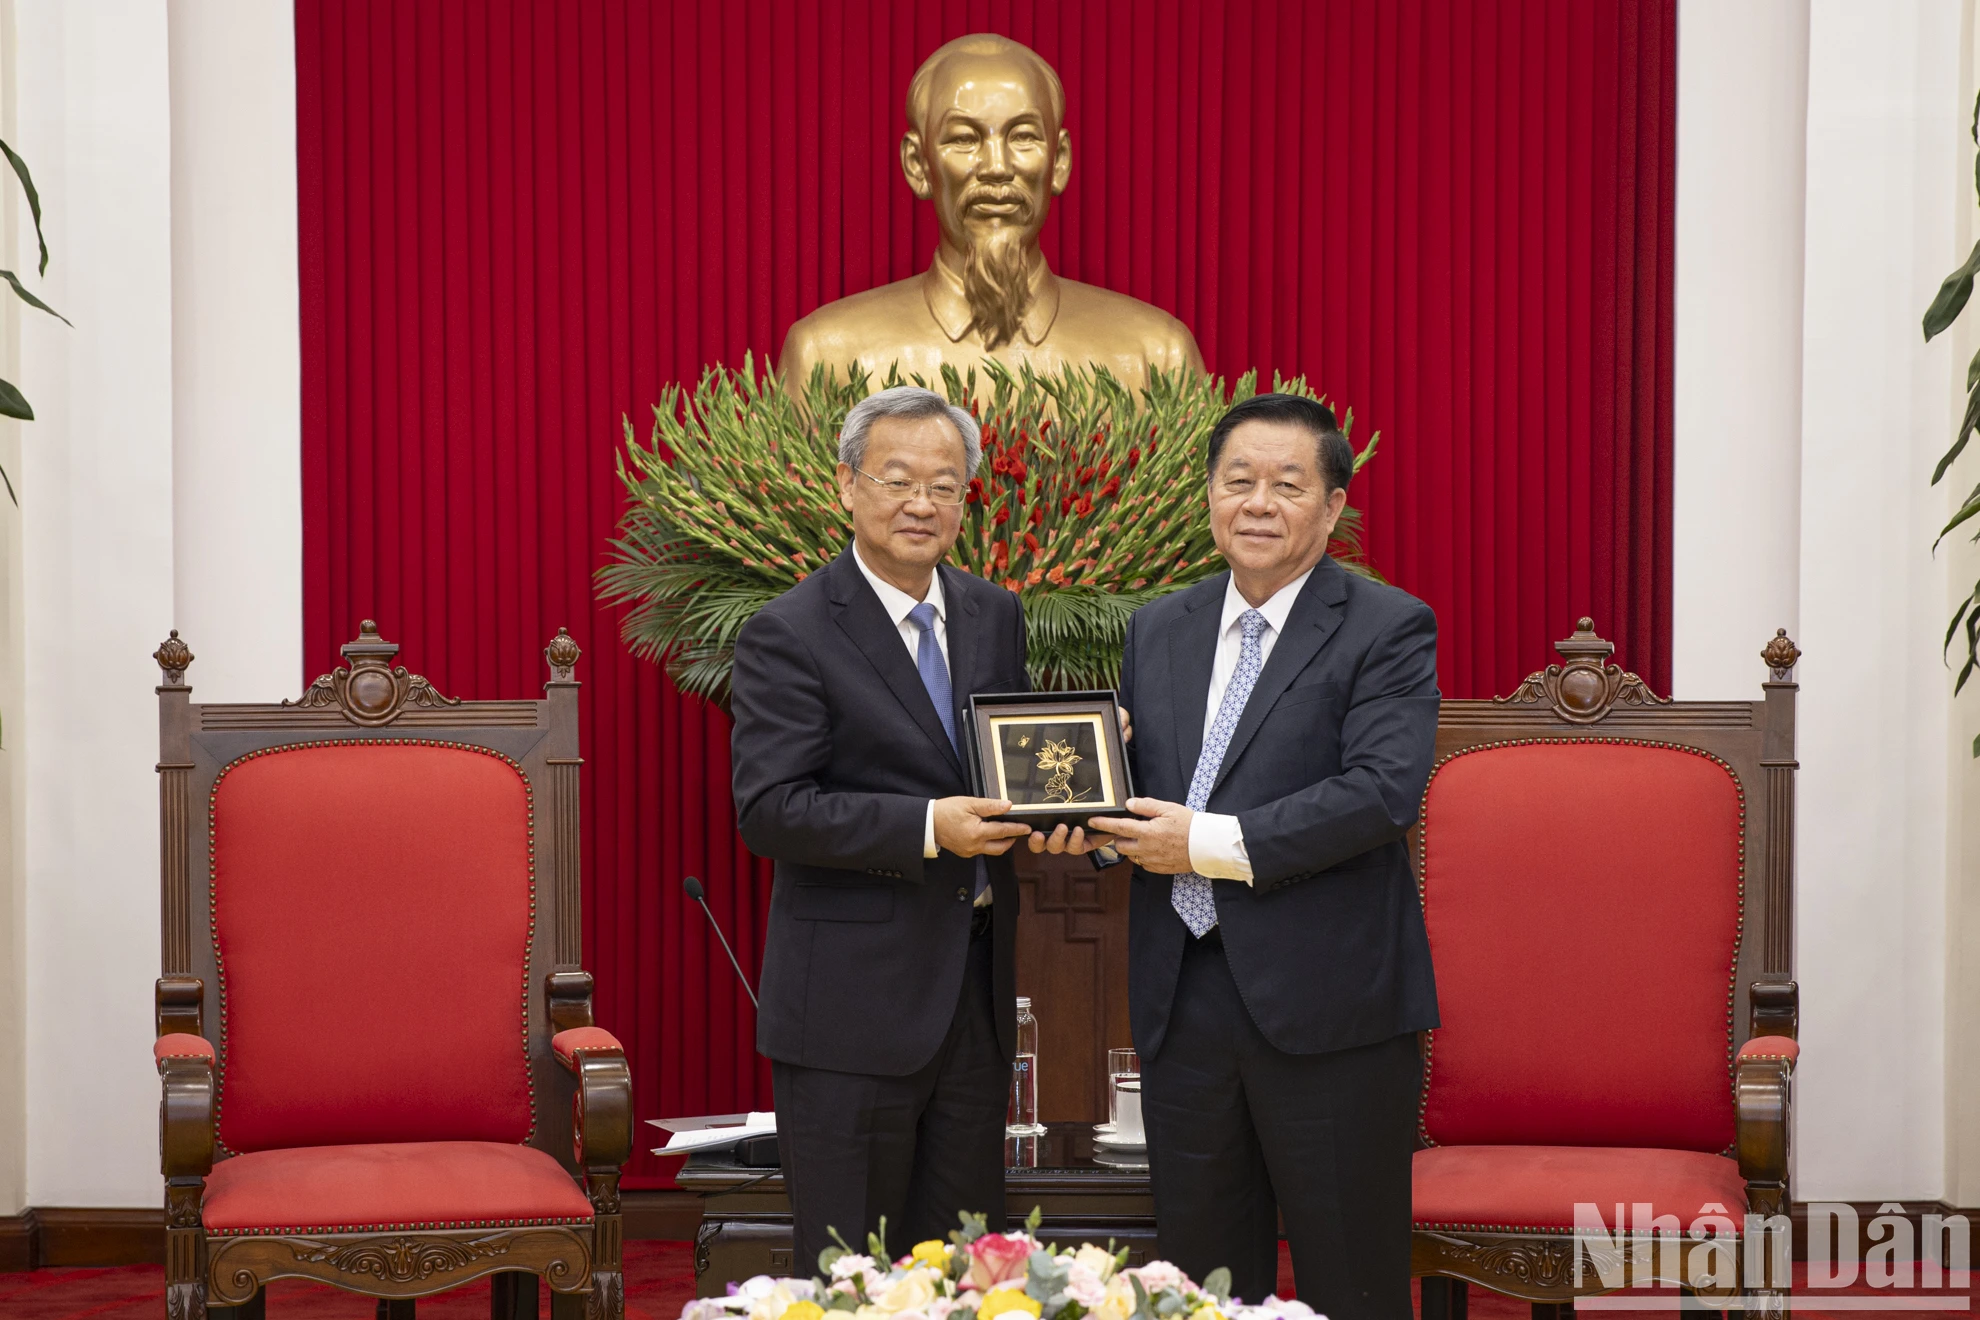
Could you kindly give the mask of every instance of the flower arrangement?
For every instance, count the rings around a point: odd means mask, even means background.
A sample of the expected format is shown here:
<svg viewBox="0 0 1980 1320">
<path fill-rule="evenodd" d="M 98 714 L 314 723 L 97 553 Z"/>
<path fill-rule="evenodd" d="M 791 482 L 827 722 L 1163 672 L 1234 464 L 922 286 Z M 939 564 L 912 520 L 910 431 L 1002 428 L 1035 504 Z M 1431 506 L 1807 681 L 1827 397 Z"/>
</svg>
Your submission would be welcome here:
<svg viewBox="0 0 1980 1320">
<path fill-rule="evenodd" d="M 1199 1285 L 1166 1261 L 1128 1267 L 1126 1250 L 1084 1245 L 1069 1251 L 1037 1240 L 1038 1211 L 1034 1210 L 1022 1231 L 989 1233 L 983 1215 L 962 1214 L 962 1227 L 946 1241 L 924 1240 L 889 1266 L 880 1235 L 870 1235 L 868 1253 L 858 1254 L 842 1243 L 820 1254 L 821 1279 L 757 1277 L 729 1287 L 727 1296 L 694 1300 L 683 1309 L 681 1320 L 823 1320 L 832 1312 L 848 1313 L 852 1320 L 1121 1320 L 1313 1320 L 1315 1313 L 1300 1302 L 1272 1297 L 1250 1306 L 1229 1296 L 1230 1271 L 1217 1268 Z"/>
<path fill-rule="evenodd" d="M 945 369 L 939 386 L 953 402 L 972 408 L 982 424 L 985 466 L 970 483 L 952 563 L 1018 593 L 1026 610 L 1033 686 L 1041 691 L 1104 688 L 1115 684 L 1127 619 L 1141 604 L 1221 570 L 1205 511 L 1203 461 L 1205 436 L 1231 403 L 1257 393 L 1255 373 L 1235 381 L 1156 372 L 1137 397 L 1102 369 L 1069 368 L 1053 376 L 985 361 L 982 376 Z M 838 556 L 851 530 L 834 478 L 838 432 L 848 410 L 871 391 L 864 372 L 840 383 L 818 369 L 800 396 L 787 394 L 746 356 L 742 368 L 711 367 L 692 390 L 671 385 L 656 406 L 650 439 L 642 445 L 628 420 L 619 469 L 628 502 L 598 587 L 606 600 L 630 605 L 621 628 L 630 650 L 663 664 L 680 689 L 726 703 L 735 634 L 760 607 Z M 1359 513 L 1350 507 L 1338 524 L 1330 551 L 1348 567 L 1373 576 L 1361 555 Z M 1275 380 L 1273 389 L 1313 396 L 1303 379 Z M 1356 455 L 1357 471 L 1373 455 L 1379 435 Z"/>
</svg>

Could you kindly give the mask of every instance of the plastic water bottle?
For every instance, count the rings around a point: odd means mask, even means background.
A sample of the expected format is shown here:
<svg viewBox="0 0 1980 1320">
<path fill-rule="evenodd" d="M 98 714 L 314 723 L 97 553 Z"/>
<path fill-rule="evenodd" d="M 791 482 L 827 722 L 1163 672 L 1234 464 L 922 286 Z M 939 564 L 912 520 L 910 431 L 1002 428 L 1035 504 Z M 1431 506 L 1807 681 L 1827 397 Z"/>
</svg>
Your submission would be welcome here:
<svg viewBox="0 0 1980 1320">
<path fill-rule="evenodd" d="M 1038 1120 L 1037 1053 L 1038 1024 L 1032 1013 L 1030 997 L 1019 996 L 1017 1000 L 1016 1047 L 1007 1117 L 1007 1136 L 1037 1136 L 1047 1131 Z"/>
</svg>

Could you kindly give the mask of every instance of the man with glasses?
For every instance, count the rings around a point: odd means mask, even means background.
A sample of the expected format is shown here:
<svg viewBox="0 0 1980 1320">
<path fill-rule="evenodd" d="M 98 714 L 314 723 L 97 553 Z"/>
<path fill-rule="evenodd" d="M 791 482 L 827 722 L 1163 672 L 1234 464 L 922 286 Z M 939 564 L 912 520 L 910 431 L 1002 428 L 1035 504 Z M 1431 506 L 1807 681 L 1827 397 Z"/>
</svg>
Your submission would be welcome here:
<svg viewBox="0 0 1980 1320">
<path fill-rule="evenodd" d="M 834 1229 L 858 1250 L 885 1217 L 890 1255 L 956 1228 L 958 1211 L 987 1212 L 992 1229 L 1003 1227 L 1003 1133 L 1015 1034 L 1014 955 L 1018 893 L 1006 853 L 1028 827 L 991 821 L 1011 804 L 969 796 L 959 734 L 969 693 L 1028 690 L 1023 616 L 1015 594 L 942 564 L 960 529 L 964 493 L 980 459 L 979 426 L 969 412 L 924 389 L 898 386 L 855 405 L 841 430 L 836 482 L 853 524 L 853 543 L 828 566 L 766 606 L 739 633 L 733 673 L 733 795 L 746 846 L 776 863 L 759 996 L 758 1049 L 771 1060 L 783 1174 L 794 1212 L 794 1273 L 811 1274 Z"/>
<path fill-rule="evenodd" d="M 1128 626 L 1120 696 L 1136 717 L 1130 756 L 1142 797 L 1127 802 L 1131 816 L 1091 819 L 1131 861 L 1129 1010 L 1140 1061 L 1160 1254 L 1196 1277 L 1227 1264 L 1236 1294 L 1255 1304 L 1274 1290 L 1281 1216 L 1301 1301 L 1334 1320 L 1410 1320 L 1411 1162 L 1421 1076 L 1416 1032 L 1438 1025 L 1434 980 L 1422 913 L 1404 841 L 1429 778 L 1438 713 L 1435 615 L 1402 590 L 1349 574 L 1325 553 L 1352 475 L 1353 456 L 1329 409 L 1309 398 L 1267 393 L 1234 405 L 1212 430 L 1207 447 L 1209 525 L 1231 571 L 1142 607 Z"/>
</svg>

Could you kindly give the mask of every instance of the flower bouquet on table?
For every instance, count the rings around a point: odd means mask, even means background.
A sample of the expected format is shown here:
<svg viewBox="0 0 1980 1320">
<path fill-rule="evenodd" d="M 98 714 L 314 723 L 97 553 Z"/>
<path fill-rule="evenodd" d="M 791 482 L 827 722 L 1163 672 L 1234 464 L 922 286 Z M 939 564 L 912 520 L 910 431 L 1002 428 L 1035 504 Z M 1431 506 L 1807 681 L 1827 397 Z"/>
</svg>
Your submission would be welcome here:
<svg viewBox="0 0 1980 1320">
<path fill-rule="evenodd" d="M 950 1241 L 926 1240 L 889 1266 L 880 1236 L 869 1236 L 869 1253 L 859 1254 L 843 1244 L 822 1253 L 818 1264 L 825 1278 L 800 1279 L 759 1276 L 729 1287 L 728 1296 L 691 1301 L 680 1320 L 826 1320 L 830 1312 L 846 1312 L 854 1320 L 1083 1320 L 1313 1320 L 1316 1313 L 1298 1301 L 1270 1297 L 1249 1306 L 1229 1295 L 1230 1272 L 1220 1267 L 1198 1284 L 1166 1261 L 1128 1267 L 1126 1250 L 1085 1245 L 1069 1251 L 1037 1240 L 1038 1211 L 1034 1210 L 1024 1229 L 1007 1233 L 987 1232 L 984 1216 L 963 1214 L 961 1230 L 950 1233 Z"/>
</svg>

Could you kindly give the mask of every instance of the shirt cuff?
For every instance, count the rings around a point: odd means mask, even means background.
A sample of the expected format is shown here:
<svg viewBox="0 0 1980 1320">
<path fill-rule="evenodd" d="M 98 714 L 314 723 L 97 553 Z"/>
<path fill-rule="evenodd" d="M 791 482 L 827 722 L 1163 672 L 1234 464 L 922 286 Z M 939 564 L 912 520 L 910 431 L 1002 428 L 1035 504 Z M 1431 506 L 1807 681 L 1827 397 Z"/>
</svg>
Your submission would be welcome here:
<svg viewBox="0 0 1980 1320">
<path fill-rule="evenodd" d="M 938 856 L 939 850 L 936 843 L 935 824 L 935 800 L 930 799 L 928 803 L 925 820 L 923 859 L 933 859 Z"/>
<path fill-rule="evenodd" d="M 1237 815 L 1197 812 L 1192 815 L 1189 837 L 1189 851 L 1192 870 L 1206 878 L 1240 881 L 1248 885 L 1252 883 L 1253 872 Z"/>
</svg>

